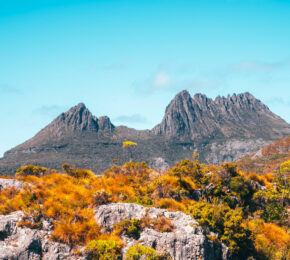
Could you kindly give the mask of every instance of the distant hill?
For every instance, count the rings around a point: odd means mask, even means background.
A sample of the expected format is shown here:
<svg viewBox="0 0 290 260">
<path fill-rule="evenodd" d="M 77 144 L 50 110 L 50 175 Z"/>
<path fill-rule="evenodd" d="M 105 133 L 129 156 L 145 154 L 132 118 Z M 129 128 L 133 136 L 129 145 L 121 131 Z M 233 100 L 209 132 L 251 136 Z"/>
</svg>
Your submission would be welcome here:
<svg viewBox="0 0 290 260">
<path fill-rule="evenodd" d="M 237 161 L 237 163 L 240 169 L 247 173 L 253 172 L 260 173 L 267 173 L 279 169 L 280 164 L 285 161 L 290 160 L 290 137 L 286 137 L 260 149 L 259 151 L 248 156 L 242 158 Z"/>
<path fill-rule="evenodd" d="M 6 152 L 0 160 L 0 174 L 13 174 L 18 167 L 27 164 L 42 165 L 51 168 L 59 169 L 63 163 L 75 163 L 77 167 L 91 169 L 99 173 L 112 165 L 114 159 L 119 159 L 119 164 L 129 159 L 128 155 L 122 148 L 123 141 L 130 140 L 138 144 L 134 154 L 134 161 L 147 161 L 151 167 L 163 170 L 183 158 L 190 157 L 195 150 L 200 154 L 200 161 L 215 164 L 224 161 L 232 161 L 257 151 L 262 147 L 274 141 L 290 135 L 290 127 L 288 123 L 270 111 L 268 107 L 249 93 L 245 93 L 224 97 L 218 97 L 214 100 L 202 94 L 197 94 L 192 97 L 184 90 L 176 95 L 167 107 L 162 122 L 150 130 L 137 130 L 123 126 L 114 126 L 107 116 L 97 118 L 81 103 L 60 115 L 32 138 L 25 142 Z"/>
</svg>

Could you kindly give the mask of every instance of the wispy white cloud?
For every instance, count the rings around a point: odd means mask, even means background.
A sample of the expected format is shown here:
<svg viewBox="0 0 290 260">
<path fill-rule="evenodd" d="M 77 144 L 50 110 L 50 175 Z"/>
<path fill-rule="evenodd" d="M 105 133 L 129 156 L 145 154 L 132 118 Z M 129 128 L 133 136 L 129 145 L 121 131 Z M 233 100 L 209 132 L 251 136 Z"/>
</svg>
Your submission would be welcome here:
<svg viewBox="0 0 290 260">
<path fill-rule="evenodd" d="M 136 94 L 147 95 L 152 94 L 158 91 L 165 91 L 169 90 L 172 86 L 173 83 L 171 77 L 167 71 L 163 68 L 162 68 L 158 70 L 153 74 L 145 79 L 141 80 L 138 80 L 133 83 L 133 87 L 135 90 Z"/>
<path fill-rule="evenodd" d="M 288 70 L 290 66 L 290 59 L 286 59 L 280 61 L 269 63 L 271 62 L 255 61 L 245 61 L 233 63 L 230 65 L 218 68 L 206 69 L 198 68 L 191 64 L 185 64 L 183 65 L 171 63 L 167 66 L 163 66 L 153 74 L 144 80 L 136 81 L 133 86 L 137 94 L 152 94 L 158 91 L 161 92 L 177 92 L 181 90 L 186 89 L 192 92 L 203 92 L 215 94 L 220 90 L 224 91 L 228 89 L 230 92 L 232 87 L 228 86 L 235 80 L 232 79 L 244 79 L 249 76 L 259 82 L 273 80 L 277 81 L 278 75 L 280 72 Z M 255 86 L 248 86 L 253 88 Z"/>
<path fill-rule="evenodd" d="M 153 85 L 158 88 L 162 87 L 166 87 L 170 85 L 171 81 L 170 76 L 163 70 L 159 70 L 161 71 L 156 71 L 158 72 L 154 75 L 153 80 Z"/>
</svg>

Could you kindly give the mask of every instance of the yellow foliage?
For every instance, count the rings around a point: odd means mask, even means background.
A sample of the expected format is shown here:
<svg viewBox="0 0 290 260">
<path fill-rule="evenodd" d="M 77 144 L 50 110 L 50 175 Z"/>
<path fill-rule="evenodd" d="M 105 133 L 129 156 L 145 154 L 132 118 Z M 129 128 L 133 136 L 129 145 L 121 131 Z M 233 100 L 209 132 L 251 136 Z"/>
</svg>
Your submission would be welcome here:
<svg viewBox="0 0 290 260">
<path fill-rule="evenodd" d="M 253 232 L 253 237 L 256 249 L 265 256 L 269 259 L 289 259 L 290 255 L 289 249 L 290 243 L 290 235 L 282 228 L 275 224 L 269 223 L 265 223 L 261 220 L 252 220 L 246 224 L 249 229 Z"/>
<path fill-rule="evenodd" d="M 168 199 L 164 198 L 166 199 L 160 199 L 160 200 L 156 202 L 154 206 L 173 211 L 180 211 L 185 212 L 186 210 L 185 206 L 183 204 L 172 199 Z"/>
<path fill-rule="evenodd" d="M 126 147 L 132 147 L 137 146 L 137 143 L 130 141 L 124 141 L 123 144 L 124 149 Z"/>
<path fill-rule="evenodd" d="M 167 172 L 159 173 L 153 172 L 145 162 L 136 163 L 128 162 L 121 166 L 114 165 L 111 169 L 106 170 L 103 176 L 97 176 L 89 170 L 71 168 L 69 164 L 64 164 L 65 174 L 56 173 L 47 169 L 43 173 L 42 168 L 30 167 L 23 169 L 24 173 L 18 175 L 17 179 L 23 180 L 26 184 L 22 190 L 9 189 L 0 191 L 0 214 L 8 214 L 13 211 L 22 210 L 28 217 L 23 219 L 20 225 L 32 228 L 38 228 L 42 225 L 38 218 L 50 218 L 55 226 L 50 238 L 71 245 L 86 245 L 92 240 L 91 244 L 106 251 L 111 246 L 115 245 L 118 250 L 123 246 L 119 236 L 115 233 L 102 234 L 94 218 L 94 210 L 96 206 L 112 202 L 129 202 L 136 203 L 146 206 L 153 206 L 170 210 L 189 213 L 191 208 L 196 208 L 195 213 L 200 222 L 204 220 L 204 224 L 208 227 L 214 226 L 222 236 L 215 237 L 209 236 L 212 240 L 226 241 L 231 249 L 237 248 L 236 242 L 240 239 L 231 239 L 240 236 L 250 236 L 250 229 L 253 234 L 251 238 L 259 252 L 270 259 L 280 259 L 289 257 L 287 253 L 289 241 L 289 236 L 283 228 L 274 224 L 266 223 L 258 219 L 265 211 L 264 205 L 266 200 L 262 197 L 253 201 L 252 193 L 258 192 L 252 188 L 250 180 L 254 180 L 267 187 L 267 193 L 273 186 L 275 177 L 271 174 L 258 175 L 254 173 L 244 176 L 243 172 L 237 170 L 235 164 L 230 163 L 219 166 L 201 164 L 196 160 L 183 160 Z M 141 219 L 140 228 L 150 227 L 161 232 L 173 232 L 174 228 L 170 221 L 162 216 L 159 220 L 148 218 Z M 196 189 L 201 189 L 199 202 L 195 202 Z M 244 196 L 249 204 L 240 209 L 241 201 Z M 198 208 L 199 203 L 207 205 L 202 216 L 202 208 Z M 237 205 L 231 202 L 235 195 L 239 200 Z M 288 164 L 284 164 L 281 169 L 286 172 L 288 171 Z M 204 189 L 209 183 L 213 183 L 208 190 Z M 277 197 L 281 196 L 278 190 L 275 190 Z M 254 215 L 254 211 L 259 211 L 261 215 Z M 285 207 L 288 205 L 285 199 Z M 248 233 L 243 232 L 245 228 Z M 132 147 L 137 146 L 131 143 Z M 241 244 L 241 248 L 246 246 Z"/>
</svg>

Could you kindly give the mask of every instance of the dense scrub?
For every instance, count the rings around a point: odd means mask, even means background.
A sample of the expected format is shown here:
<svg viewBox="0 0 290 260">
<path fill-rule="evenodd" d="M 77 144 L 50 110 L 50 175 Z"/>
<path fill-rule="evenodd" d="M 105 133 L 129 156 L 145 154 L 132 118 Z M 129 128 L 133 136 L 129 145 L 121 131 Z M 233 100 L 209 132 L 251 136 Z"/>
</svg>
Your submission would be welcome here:
<svg viewBox="0 0 290 260">
<path fill-rule="evenodd" d="M 161 173 L 151 170 L 144 162 L 138 163 L 128 162 L 121 166 L 114 165 L 111 169 L 106 170 L 102 176 L 95 176 L 91 171 L 75 168 L 67 164 L 63 165 L 64 173 L 58 173 L 42 167 L 30 166 L 23 167 L 17 171 L 16 178 L 26 183 L 21 191 L 13 188 L 0 191 L 0 214 L 7 214 L 13 211 L 22 210 L 26 215 L 19 225 L 35 228 L 41 228 L 43 219 L 52 221 L 54 228 L 50 239 L 68 244 L 76 249 L 78 245 L 86 246 L 86 252 L 93 259 L 120 259 L 121 249 L 124 245 L 120 238 L 123 234 L 136 239 L 145 228 L 151 228 L 161 232 L 174 232 L 174 227 L 168 218 L 161 217 L 153 219 L 146 216 L 142 219 L 125 220 L 115 225 L 111 233 L 103 234 L 94 217 L 94 208 L 100 205 L 115 202 L 128 202 L 168 209 L 174 211 L 181 211 L 191 215 L 205 228 L 216 233 L 210 239 L 225 243 L 230 249 L 234 256 L 240 259 L 246 259 L 251 256 L 257 259 L 287 259 L 289 255 L 289 234 L 287 233 L 288 221 L 287 208 L 289 211 L 289 181 L 290 161 L 284 162 L 276 172 L 260 175 L 253 173 L 247 175 L 237 169 L 235 164 L 231 163 L 222 164 L 218 166 L 200 164 L 195 155 L 193 160 L 186 159 L 180 162 L 166 172 Z M 127 259 L 140 259 L 140 255 L 146 255 L 148 259 L 165 259 L 152 249 L 136 245 L 127 251 Z"/>
</svg>

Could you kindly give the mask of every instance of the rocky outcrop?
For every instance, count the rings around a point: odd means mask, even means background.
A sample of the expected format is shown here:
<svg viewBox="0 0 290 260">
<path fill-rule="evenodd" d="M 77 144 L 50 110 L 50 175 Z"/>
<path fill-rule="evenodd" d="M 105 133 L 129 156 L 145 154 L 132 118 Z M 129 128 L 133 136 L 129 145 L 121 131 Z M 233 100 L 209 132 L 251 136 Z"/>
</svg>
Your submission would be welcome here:
<svg viewBox="0 0 290 260">
<path fill-rule="evenodd" d="M 206 235 L 216 235 L 207 232 L 199 226 L 197 222 L 188 215 L 180 212 L 171 212 L 167 210 L 155 208 L 148 208 L 140 205 L 128 203 L 112 203 L 114 204 L 103 205 L 96 209 L 95 218 L 102 228 L 102 232 L 108 232 L 112 231 L 114 224 L 118 223 L 125 219 L 142 219 L 145 215 L 154 218 L 164 217 L 169 218 L 174 227 L 173 232 L 159 232 L 153 229 L 147 228 L 141 232 L 140 237 L 136 240 L 130 237 L 122 236 L 125 246 L 122 251 L 124 259 L 128 248 L 138 243 L 153 248 L 159 252 L 168 252 L 172 258 L 177 260 L 190 259 L 199 260 L 214 259 L 230 259 L 230 255 L 226 246 L 212 241 Z M 15 212 L 8 215 L 0 215 L 0 260 L 66 260 L 70 259 L 75 260 L 83 260 L 87 259 L 85 252 L 83 247 L 78 247 L 83 256 L 75 256 L 75 251 L 65 244 L 55 242 L 50 239 L 50 235 L 53 229 L 50 221 L 43 219 L 43 225 L 42 229 L 32 229 L 18 226 L 18 223 L 24 215 L 22 212 Z"/>
<path fill-rule="evenodd" d="M 11 214 L 3 216 L 2 214 L 0 217 L 0 259 L 10 260 L 15 259 L 21 259 L 36 260 L 41 259 L 41 237 L 39 233 L 35 230 L 17 227 L 17 224 L 21 219 L 23 215 L 22 212 L 15 212 Z"/>
<path fill-rule="evenodd" d="M 0 215 L 0 241 L 2 241 L 13 234 L 14 234 L 17 226 L 17 222 L 20 220 L 23 215 L 23 213 L 19 211 L 17 212 L 12 213 L 14 214 L 6 215 Z"/>
<path fill-rule="evenodd" d="M 3 189 L 8 189 L 14 187 L 16 189 L 22 189 L 23 187 L 23 182 L 21 181 L 19 181 L 15 179 L 4 179 L 0 178 L 0 192 Z"/>
<path fill-rule="evenodd" d="M 144 207 L 140 205 L 128 203 L 112 203 L 114 204 L 102 205 L 96 211 L 95 218 L 99 224 L 103 227 L 103 231 L 111 231 L 114 225 L 115 224 L 125 219 L 140 219 L 147 214 L 152 218 L 163 216 L 169 218 L 174 227 L 174 232 L 158 232 L 152 229 L 145 229 L 140 235 L 140 237 L 137 241 L 131 238 L 123 237 L 124 241 L 127 241 L 127 245 L 123 250 L 124 255 L 127 249 L 137 243 L 154 248 L 158 251 L 162 251 L 166 250 L 172 258 L 177 260 L 188 259 L 229 259 L 230 257 L 226 246 L 209 240 L 206 235 L 208 234 L 205 230 L 201 228 L 197 222 L 188 215 L 180 212 L 172 212 L 162 209 Z"/>
<path fill-rule="evenodd" d="M 152 158 L 149 162 L 149 166 L 150 168 L 160 172 L 165 171 L 169 168 L 169 164 L 161 157 L 154 157 L 156 158 Z"/>
<path fill-rule="evenodd" d="M 8 215 L 0 215 L 0 260 L 55 260 L 86 259 L 82 257 L 77 257 L 71 254 L 72 253 L 70 247 L 64 244 L 54 242 L 49 239 L 51 228 L 41 230 L 19 227 L 18 223 L 22 218 L 24 214 L 21 212 L 15 212 Z"/>
</svg>

